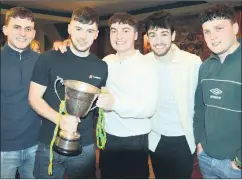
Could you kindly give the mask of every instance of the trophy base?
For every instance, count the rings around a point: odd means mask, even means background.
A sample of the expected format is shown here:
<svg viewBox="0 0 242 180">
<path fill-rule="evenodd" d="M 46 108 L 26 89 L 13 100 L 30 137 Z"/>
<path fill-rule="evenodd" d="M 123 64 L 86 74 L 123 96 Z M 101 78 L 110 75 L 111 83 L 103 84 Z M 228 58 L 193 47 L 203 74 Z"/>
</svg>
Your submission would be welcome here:
<svg viewBox="0 0 242 180">
<path fill-rule="evenodd" d="M 54 144 L 53 146 L 53 150 L 57 153 L 64 156 L 77 156 L 82 153 L 82 148 L 81 147 L 77 150 L 76 151 L 72 151 L 64 149 L 63 149 L 59 147 Z"/>
<path fill-rule="evenodd" d="M 80 139 L 74 139 L 76 140 L 71 139 L 67 139 L 63 137 L 57 136 L 55 142 L 53 146 L 53 150 L 59 154 L 63 155 L 64 156 L 76 156 L 80 154 L 81 154 L 82 150 L 82 148 L 80 144 Z"/>
</svg>

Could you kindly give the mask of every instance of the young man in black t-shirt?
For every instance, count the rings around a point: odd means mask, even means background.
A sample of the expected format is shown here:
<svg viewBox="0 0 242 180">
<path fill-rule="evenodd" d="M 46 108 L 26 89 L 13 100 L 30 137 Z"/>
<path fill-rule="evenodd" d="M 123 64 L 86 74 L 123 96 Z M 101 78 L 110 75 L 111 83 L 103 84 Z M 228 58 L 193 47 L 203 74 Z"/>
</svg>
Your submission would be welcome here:
<svg viewBox="0 0 242 180">
<path fill-rule="evenodd" d="M 50 144 L 57 119 L 60 102 L 54 90 L 54 83 L 58 75 L 65 80 L 76 80 L 84 82 L 100 88 L 105 85 L 108 73 L 107 64 L 94 55 L 89 52 L 91 46 L 98 35 L 98 24 L 99 20 L 97 14 L 93 9 L 85 7 L 85 8 L 75 10 L 72 15 L 72 19 L 68 27 L 68 31 L 71 36 L 72 45 L 68 49 L 66 53 L 62 54 L 61 52 L 49 51 L 41 55 L 35 67 L 32 77 L 32 81 L 30 86 L 29 101 L 34 110 L 43 117 L 39 146 L 36 156 L 36 160 L 34 170 L 34 174 L 35 178 L 62 178 L 66 169 L 69 178 L 94 178 L 95 160 L 95 156 L 93 130 L 93 122 L 94 116 L 92 111 L 85 118 L 81 118 L 80 128 L 77 128 L 80 119 L 70 115 L 61 115 L 60 122 L 60 129 L 72 133 L 78 130 L 82 137 L 82 154 L 75 156 L 64 156 L 54 152 L 52 176 L 48 175 L 49 154 Z M 64 86 L 58 85 L 57 89 L 61 99 L 64 99 Z"/>
</svg>

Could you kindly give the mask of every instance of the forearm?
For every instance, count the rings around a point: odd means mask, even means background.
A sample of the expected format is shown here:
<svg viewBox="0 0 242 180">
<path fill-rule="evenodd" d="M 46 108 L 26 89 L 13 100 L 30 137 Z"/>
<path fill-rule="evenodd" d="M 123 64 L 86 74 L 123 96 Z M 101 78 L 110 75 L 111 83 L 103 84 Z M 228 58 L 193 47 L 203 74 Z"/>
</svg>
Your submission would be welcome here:
<svg viewBox="0 0 242 180">
<path fill-rule="evenodd" d="M 122 117 L 125 118 L 131 118 L 129 117 L 136 118 L 148 118 L 152 116 L 154 114 L 155 110 L 155 102 L 147 101 L 144 100 L 146 99 L 140 100 L 133 100 L 124 99 L 120 100 L 117 100 L 117 102 L 114 107 L 114 111 Z"/>
<path fill-rule="evenodd" d="M 193 124 L 195 140 L 196 144 L 201 143 L 201 141 L 205 140 L 205 106 L 203 100 L 203 95 L 202 88 L 201 84 L 198 84 L 198 86 L 196 90 L 195 97 L 194 113 Z"/>
<path fill-rule="evenodd" d="M 58 112 L 57 112 L 47 104 L 45 100 L 39 97 L 35 97 L 37 98 L 29 98 L 29 103 L 32 108 L 41 116 L 51 121 L 56 124 L 58 115 Z"/>
<path fill-rule="evenodd" d="M 195 142 L 196 144 L 201 143 L 204 139 L 205 141 L 205 125 L 204 112 L 205 114 L 204 109 L 204 107 L 200 107 L 198 111 L 198 109 L 195 109 L 195 111 L 193 123 L 194 132 Z M 195 107 L 198 106 L 195 102 Z"/>
<path fill-rule="evenodd" d="M 114 111 L 122 117 L 127 118 L 131 117 L 134 118 L 149 118 L 153 116 L 157 108 L 158 92 L 158 81 L 153 81 L 156 83 L 147 83 L 147 84 L 146 88 L 140 89 L 138 93 L 140 94 L 136 96 L 135 94 L 136 98 L 131 98 L 133 97 L 128 98 L 124 97 L 119 98 L 115 98 L 115 100 Z"/>
<path fill-rule="evenodd" d="M 237 153 L 236 158 L 237 162 L 241 167 L 241 155 L 242 151 L 241 153 L 241 148 L 237 150 L 236 155 Z"/>
</svg>

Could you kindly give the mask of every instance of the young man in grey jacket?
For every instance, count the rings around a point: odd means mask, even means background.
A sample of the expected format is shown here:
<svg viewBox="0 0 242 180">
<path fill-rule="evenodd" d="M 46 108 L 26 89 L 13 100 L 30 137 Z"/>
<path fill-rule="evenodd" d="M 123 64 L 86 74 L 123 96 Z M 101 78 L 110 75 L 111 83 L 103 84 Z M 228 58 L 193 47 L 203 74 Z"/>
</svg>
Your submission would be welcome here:
<svg viewBox="0 0 242 180">
<path fill-rule="evenodd" d="M 28 103 L 28 95 L 31 76 L 36 62 L 38 60 L 39 54 L 32 51 L 29 45 L 35 36 L 35 31 L 34 27 L 35 23 L 34 16 L 31 11 L 22 7 L 16 7 L 8 10 L 5 17 L 5 24 L 3 27 L 3 32 L 6 37 L 7 35 L 7 42 L 1 50 L 1 174 L 1 178 L 15 178 L 16 171 L 18 170 L 20 174 L 20 178 L 34 178 L 33 174 L 33 170 L 35 159 L 41 122 L 36 113 L 31 108 Z"/>
<path fill-rule="evenodd" d="M 199 72 L 199 83 L 196 91 L 195 102 L 194 128 L 194 132 L 197 146 L 197 150 L 199 165 L 204 178 L 214 179 L 215 178 L 241 178 L 241 45 L 236 36 L 239 29 L 234 9 L 225 5 L 217 5 L 200 13 L 200 21 L 202 25 L 205 40 L 209 49 L 213 52 L 211 55 L 202 65 Z"/>
</svg>

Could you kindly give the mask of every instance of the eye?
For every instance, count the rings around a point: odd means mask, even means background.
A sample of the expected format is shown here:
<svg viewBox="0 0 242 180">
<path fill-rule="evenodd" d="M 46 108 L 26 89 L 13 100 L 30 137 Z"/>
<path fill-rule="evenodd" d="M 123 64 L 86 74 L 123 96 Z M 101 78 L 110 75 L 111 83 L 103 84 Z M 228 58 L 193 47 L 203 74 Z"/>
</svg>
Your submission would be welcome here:
<svg viewBox="0 0 242 180">
<path fill-rule="evenodd" d="M 202 32 L 206 35 L 209 34 L 209 31 L 204 31 Z"/>
<path fill-rule="evenodd" d="M 94 31 L 90 30 L 88 30 L 89 35 L 90 34 L 94 33 Z"/>
<path fill-rule="evenodd" d="M 168 36 L 168 34 L 162 34 L 163 37 Z"/>
<path fill-rule="evenodd" d="M 80 31 L 82 29 L 80 28 L 76 28 L 76 31 Z"/>
<path fill-rule="evenodd" d="M 20 29 L 20 26 L 14 26 L 14 29 Z"/>
<path fill-rule="evenodd" d="M 32 28 L 26 28 L 26 32 L 31 32 L 32 30 Z"/>
<path fill-rule="evenodd" d="M 116 30 L 111 30 L 110 33 L 114 34 L 115 32 L 116 34 Z"/>
<path fill-rule="evenodd" d="M 125 33 L 128 33 L 130 31 L 128 30 L 124 30 Z"/>
<path fill-rule="evenodd" d="M 219 31 L 223 29 L 223 27 L 216 27 L 216 31 Z"/>
<path fill-rule="evenodd" d="M 154 38 L 155 36 L 155 34 L 151 34 L 150 33 L 149 38 Z"/>
</svg>

